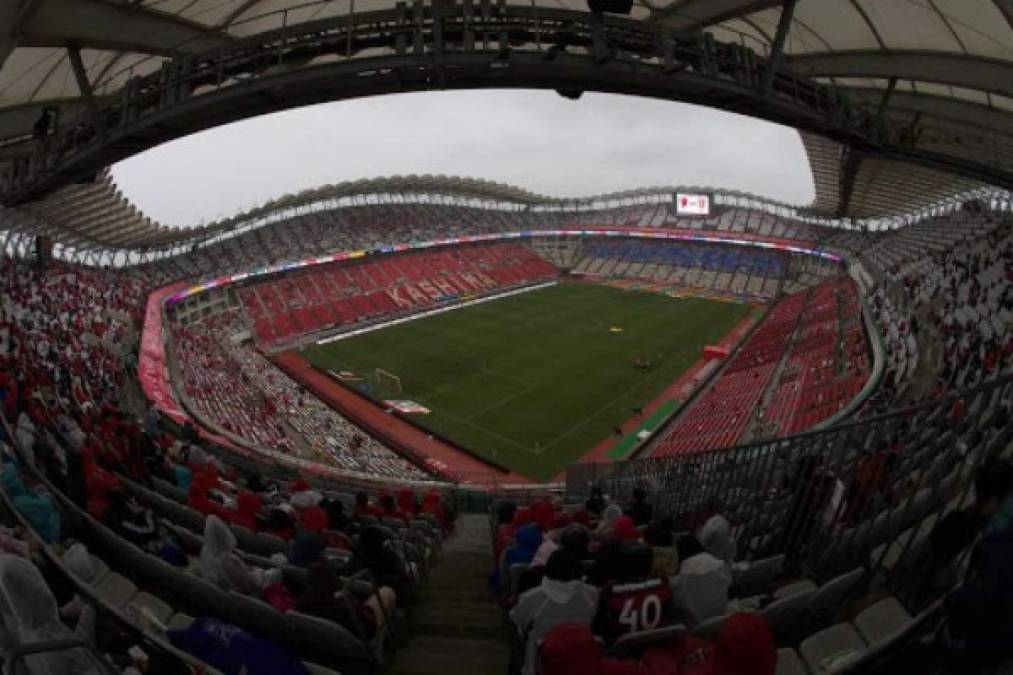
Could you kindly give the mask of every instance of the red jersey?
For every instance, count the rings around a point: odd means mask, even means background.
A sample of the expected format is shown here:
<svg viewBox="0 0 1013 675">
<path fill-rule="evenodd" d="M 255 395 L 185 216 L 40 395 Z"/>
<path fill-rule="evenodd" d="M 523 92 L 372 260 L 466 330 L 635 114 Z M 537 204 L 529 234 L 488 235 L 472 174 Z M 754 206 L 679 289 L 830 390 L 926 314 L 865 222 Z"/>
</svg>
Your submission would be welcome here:
<svg viewBox="0 0 1013 675">
<path fill-rule="evenodd" d="M 623 634 L 652 630 L 672 624 L 672 591 L 667 580 L 660 578 L 653 578 L 642 581 L 609 583 L 602 591 L 596 624 L 599 632 L 606 638 L 606 642 L 610 644 Z"/>
</svg>

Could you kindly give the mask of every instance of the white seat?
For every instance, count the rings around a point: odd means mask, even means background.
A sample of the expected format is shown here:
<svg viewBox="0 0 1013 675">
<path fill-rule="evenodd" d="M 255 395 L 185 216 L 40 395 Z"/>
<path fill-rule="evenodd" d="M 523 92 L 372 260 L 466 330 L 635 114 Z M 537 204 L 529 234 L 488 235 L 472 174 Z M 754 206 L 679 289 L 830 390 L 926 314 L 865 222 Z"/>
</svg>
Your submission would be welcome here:
<svg viewBox="0 0 1013 675">
<path fill-rule="evenodd" d="M 859 632 L 869 645 L 879 644 L 906 627 L 913 618 L 895 598 L 889 597 L 865 609 L 855 618 L 854 623 Z"/>
<path fill-rule="evenodd" d="M 140 592 L 131 599 L 127 606 L 128 610 L 133 609 L 139 613 L 144 608 L 150 615 L 161 624 L 164 626 L 173 614 L 173 609 L 169 605 L 159 598 L 145 592 Z"/>
<path fill-rule="evenodd" d="M 861 637 L 850 624 L 841 623 L 821 631 L 804 640 L 799 648 L 802 657 L 811 672 L 817 675 L 838 672 L 863 654 L 865 650 L 865 644 Z"/>
<path fill-rule="evenodd" d="M 184 630 L 190 627 L 193 623 L 195 619 L 187 614 L 181 612 L 177 612 L 170 618 L 166 624 L 167 630 Z"/>
<path fill-rule="evenodd" d="M 790 648 L 780 648 L 777 653 L 777 664 L 776 675 L 808 675 L 809 671 L 794 649 Z"/>
<path fill-rule="evenodd" d="M 773 598 L 780 599 L 808 591 L 816 591 L 818 587 L 813 581 L 807 579 L 783 586 L 777 589 L 773 594 Z"/>
<path fill-rule="evenodd" d="M 118 573 L 112 572 L 105 577 L 102 582 L 96 586 L 96 593 L 113 607 L 122 608 L 137 594 L 137 588 L 132 582 Z"/>
<path fill-rule="evenodd" d="M 338 672 L 326 667 L 308 662 L 303 662 L 303 664 L 310 675 L 341 675 Z"/>
</svg>

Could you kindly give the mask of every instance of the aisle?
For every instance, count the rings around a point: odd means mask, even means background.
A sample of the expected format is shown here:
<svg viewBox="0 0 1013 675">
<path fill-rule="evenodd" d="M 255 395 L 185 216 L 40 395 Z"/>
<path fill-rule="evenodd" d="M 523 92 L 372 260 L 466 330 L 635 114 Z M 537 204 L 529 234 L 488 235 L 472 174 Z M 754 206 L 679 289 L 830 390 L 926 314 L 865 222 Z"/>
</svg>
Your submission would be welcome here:
<svg viewBox="0 0 1013 675">
<path fill-rule="evenodd" d="M 408 645 L 398 650 L 386 672 L 392 675 L 506 675 L 508 663 L 508 632 L 504 626 L 503 613 L 488 587 L 488 575 L 493 566 L 488 519 L 484 514 L 464 514 L 459 518 L 455 532 L 445 543 L 442 557 L 430 576 L 426 601 L 412 621 L 413 637 Z"/>
</svg>

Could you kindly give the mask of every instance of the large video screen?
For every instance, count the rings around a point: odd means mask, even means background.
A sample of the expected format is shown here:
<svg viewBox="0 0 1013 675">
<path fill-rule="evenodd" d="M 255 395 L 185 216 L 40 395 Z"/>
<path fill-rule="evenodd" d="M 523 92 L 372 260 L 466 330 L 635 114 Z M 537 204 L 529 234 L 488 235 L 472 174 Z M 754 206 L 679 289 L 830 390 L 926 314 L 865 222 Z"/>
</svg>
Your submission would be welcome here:
<svg viewBox="0 0 1013 675">
<path fill-rule="evenodd" d="M 710 207 L 711 201 L 709 195 L 701 194 L 695 194 L 677 193 L 675 201 L 676 203 L 676 213 L 680 215 L 689 215 L 706 216 L 710 215 Z"/>
</svg>

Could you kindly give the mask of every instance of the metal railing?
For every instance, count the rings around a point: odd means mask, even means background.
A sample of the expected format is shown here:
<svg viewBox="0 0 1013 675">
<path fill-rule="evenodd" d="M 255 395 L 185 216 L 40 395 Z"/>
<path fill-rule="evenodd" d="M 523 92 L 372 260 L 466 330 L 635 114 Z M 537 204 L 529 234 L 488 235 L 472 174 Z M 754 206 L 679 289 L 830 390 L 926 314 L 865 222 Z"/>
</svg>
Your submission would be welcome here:
<svg viewBox="0 0 1013 675">
<path fill-rule="evenodd" d="M 987 458 L 1006 451 L 1013 434 L 1009 405 L 1013 395 L 1013 375 L 1008 374 L 987 383 L 882 416 L 786 438 L 710 452 L 634 460 L 622 465 L 576 465 L 567 472 L 567 488 L 570 501 L 581 501 L 595 485 L 623 504 L 636 486 L 648 488 L 657 513 L 674 517 L 676 524 L 691 530 L 707 515 L 720 511 L 731 521 L 741 556 L 748 560 L 785 552 L 799 567 L 818 577 L 862 564 L 877 572 L 900 534 L 969 500 L 974 470 Z M 894 550 L 888 554 L 902 557 L 907 550 Z M 912 535 L 902 545 L 914 546 Z"/>
</svg>

